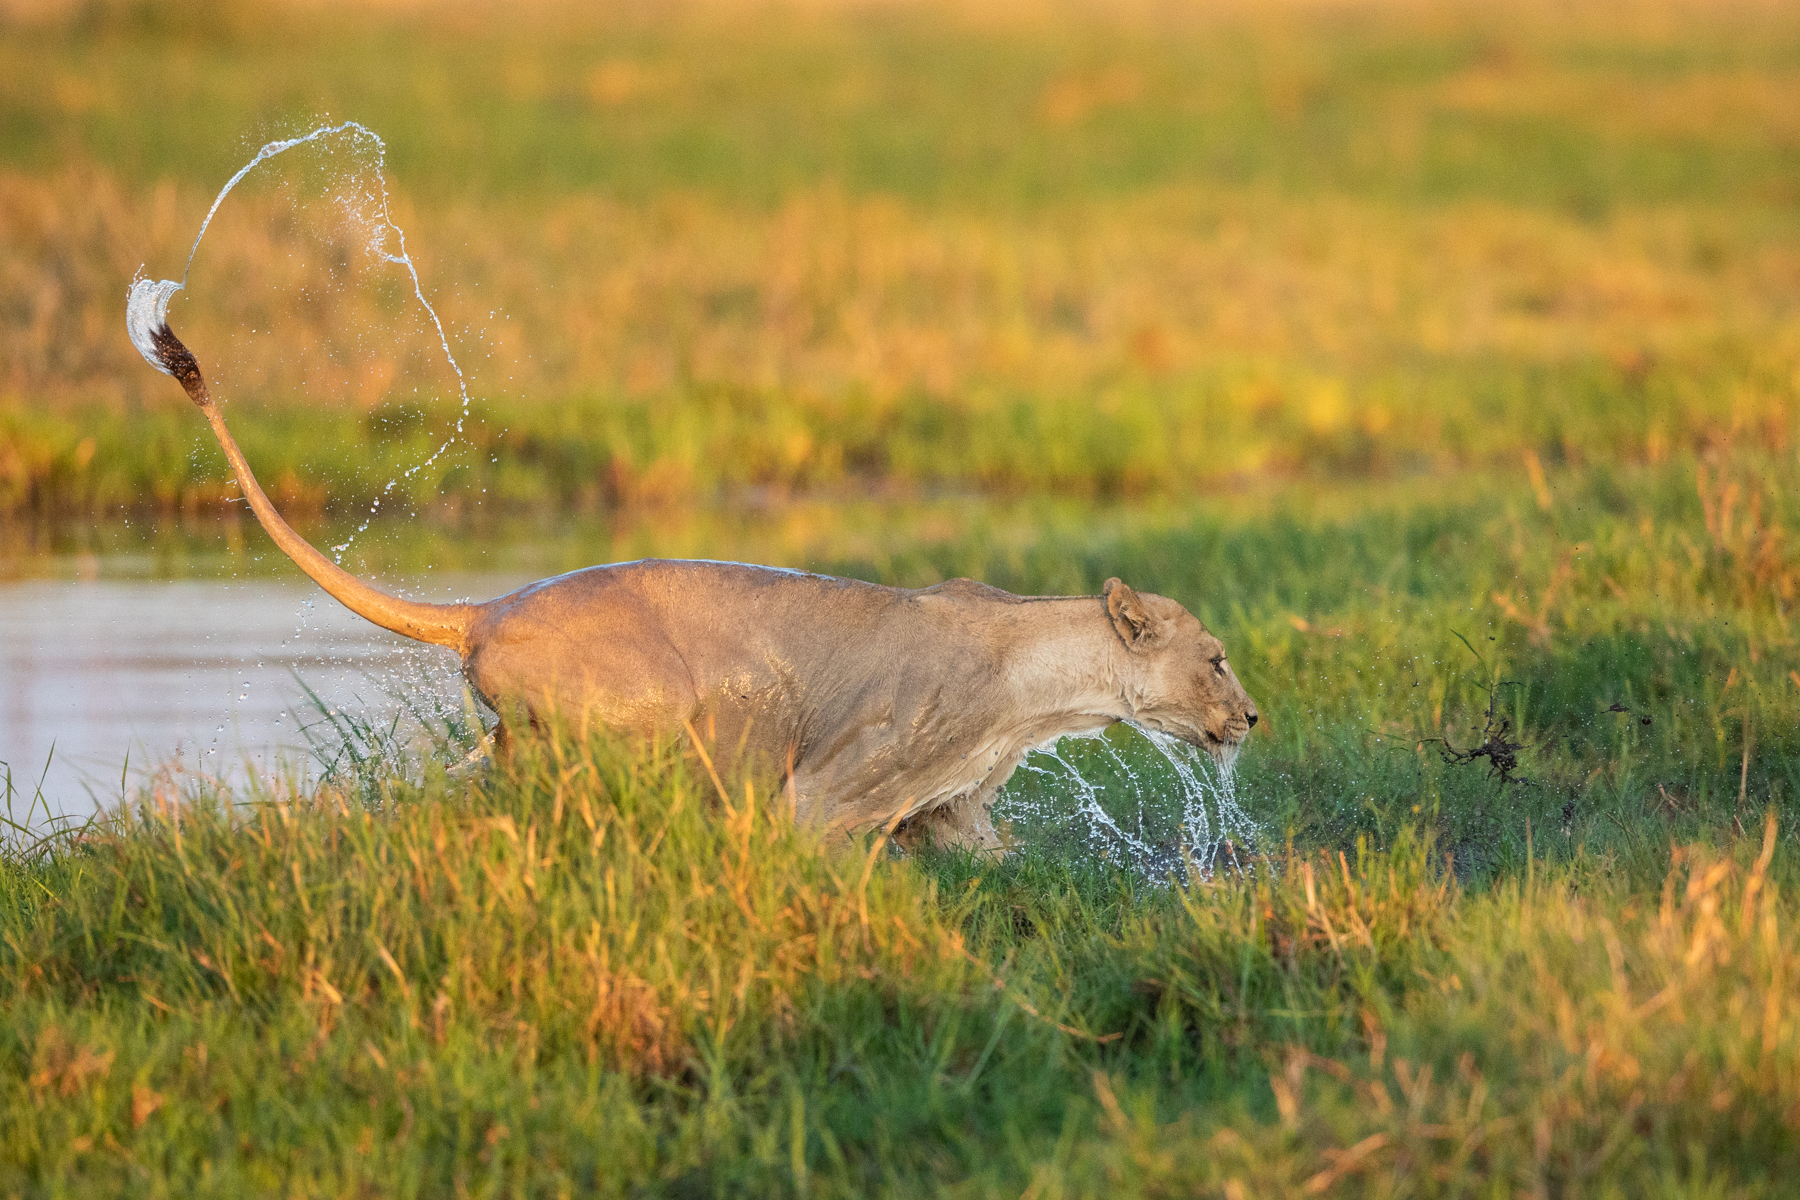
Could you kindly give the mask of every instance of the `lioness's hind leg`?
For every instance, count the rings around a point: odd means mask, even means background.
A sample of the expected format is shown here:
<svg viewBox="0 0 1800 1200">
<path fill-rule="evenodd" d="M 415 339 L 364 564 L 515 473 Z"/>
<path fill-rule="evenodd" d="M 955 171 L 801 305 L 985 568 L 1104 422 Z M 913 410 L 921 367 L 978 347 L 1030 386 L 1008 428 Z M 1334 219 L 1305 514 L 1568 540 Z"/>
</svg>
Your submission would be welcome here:
<svg viewBox="0 0 1800 1200">
<path fill-rule="evenodd" d="M 496 765 L 509 765 L 523 744 L 556 727 L 522 706 L 516 706 L 500 714 L 499 719 L 484 737 L 483 742 L 487 747 L 490 761 Z"/>
<path fill-rule="evenodd" d="M 909 818 L 896 832 L 895 838 L 906 850 L 913 851 L 926 844 L 985 853 L 1004 854 L 1009 847 L 993 821 L 990 810 L 993 793 L 984 789 L 979 793 L 948 802 Z"/>
</svg>

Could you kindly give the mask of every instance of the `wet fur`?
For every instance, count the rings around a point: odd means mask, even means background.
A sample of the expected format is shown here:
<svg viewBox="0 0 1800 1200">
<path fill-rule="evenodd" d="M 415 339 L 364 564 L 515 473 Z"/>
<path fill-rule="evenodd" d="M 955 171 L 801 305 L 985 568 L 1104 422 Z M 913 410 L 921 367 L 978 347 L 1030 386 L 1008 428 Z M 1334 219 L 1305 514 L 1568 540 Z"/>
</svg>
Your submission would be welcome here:
<svg viewBox="0 0 1800 1200">
<path fill-rule="evenodd" d="M 1258 717 L 1216 639 L 1176 602 L 1109 580 L 1100 597 L 1019 597 L 966 579 L 914 590 L 739 563 L 657 560 L 599 566 L 541 581 L 483 604 L 433 605 L 393 598 L 343 571 L 293 532 L 261 491 L 212 401 L 195 358 L 165 325 L 151 334 L 158 357 L 207 416 L 256 515 L 279 546 L 334 597 L 383 628 L 458 651 L 472 689 L 503 718 L 533 720 L 555 714 L 655 736 L 699 728 L 727 767 L 755 766 L 787 773 L 799 820 L 826 827 L 902 826 L 907 838 L 998 850 L 1004 843 L 988 808 L 1025 753 L 1056 738 L 1130 719 L 1222 754 L 1232 753 Z"/>
</svg>

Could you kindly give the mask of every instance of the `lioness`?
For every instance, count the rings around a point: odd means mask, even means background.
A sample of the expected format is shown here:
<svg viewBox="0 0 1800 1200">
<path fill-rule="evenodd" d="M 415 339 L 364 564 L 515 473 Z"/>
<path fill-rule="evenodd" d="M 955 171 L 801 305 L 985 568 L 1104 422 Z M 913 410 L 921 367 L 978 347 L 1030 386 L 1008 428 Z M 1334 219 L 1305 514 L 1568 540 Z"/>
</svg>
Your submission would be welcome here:
<svg viewBox="0 0 1800 1200">
<path fill-rule="evenodd" d="M 354 612 L 393 632 L 456 650 L 473 691 L 501 716 L 581 713 L 644 735 L 703 729 L 731 762 L 753 759 L 787 771 L 800 820 L 843 829 L 904 823 L 907 840 L 1002 849 L 988 806 L 1028 749 L 1127 719 L 1229 757 L 1259 718 L 1217 639 L 1176 602 L 1108 579 L 1101 597 L 1020 597 L 965 579 L 912 591 L 784 569 L 721 562 L 650 560 L 593 567 L 535 583 L 484 604 L 429 604 L 386 595 L 348 574 L 294 532 L 265 496 L 210 397 L 196 360 L 165 323 L 166 292 L 143 280 L 133 288 L 130 329 L 148 362 L 177 379 L 206 416 L 256 516 L 277 545 L 319 585 Z"/>
</svg>

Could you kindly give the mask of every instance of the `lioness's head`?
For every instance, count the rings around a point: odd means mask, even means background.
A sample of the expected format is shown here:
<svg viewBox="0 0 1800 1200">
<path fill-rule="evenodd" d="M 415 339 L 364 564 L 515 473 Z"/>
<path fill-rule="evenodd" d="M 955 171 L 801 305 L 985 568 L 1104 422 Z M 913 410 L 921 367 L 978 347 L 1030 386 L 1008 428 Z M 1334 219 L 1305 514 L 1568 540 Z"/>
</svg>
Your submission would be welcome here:
<svg viewBox="0 0 1800 1200">
<path fill-rule="evenodd" d="M 1230 757 L 1258 720 L 1258 712 L 1227 660 L 1223 643 L 1177 602 L 1154 594 L 1138 593 L 1115 577 L 1104 584 L 1103 596 L 1109 617 L 1137 669 L 1126 682 L 1126 697 L 1139 723 L 1202 747 L 1221 760 Z"/>
</svg>

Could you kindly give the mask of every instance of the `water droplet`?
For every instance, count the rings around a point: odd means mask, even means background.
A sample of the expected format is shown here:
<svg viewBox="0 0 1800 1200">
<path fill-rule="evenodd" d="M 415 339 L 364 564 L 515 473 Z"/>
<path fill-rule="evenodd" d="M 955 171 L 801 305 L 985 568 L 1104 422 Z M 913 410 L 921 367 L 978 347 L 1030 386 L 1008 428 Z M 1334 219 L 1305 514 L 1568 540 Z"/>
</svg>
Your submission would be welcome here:
<svg viewBox="0 0 1800 1200">
<path fill-rule="evenodd" d="M 1261 830 L 1238 803 L 1232 761 L 1218 763 L 1201 750 L 1168 735 L 1133 725 L 1143 740 L 1134 746 L 1154 753 L 1126 757 L 1116 740 L 1103 733 L 1062 738 L 1055 745 L 1031 752 L 1020 765 L 1020 772 L 1037 778 L 1022 789 L 1009 785 L 996 804 L 996 815 L 1053 830 L 1074 829 L 1092 857 L 1125 866 L 1153 884 L 1210 878 L 1216 866 L 1247 868 L 1249 850 L 1260 840 Z M 1102 804 L 1103 797 L 1135 804 L 1135 819 L 1122 822 Z"/>
</svg>

